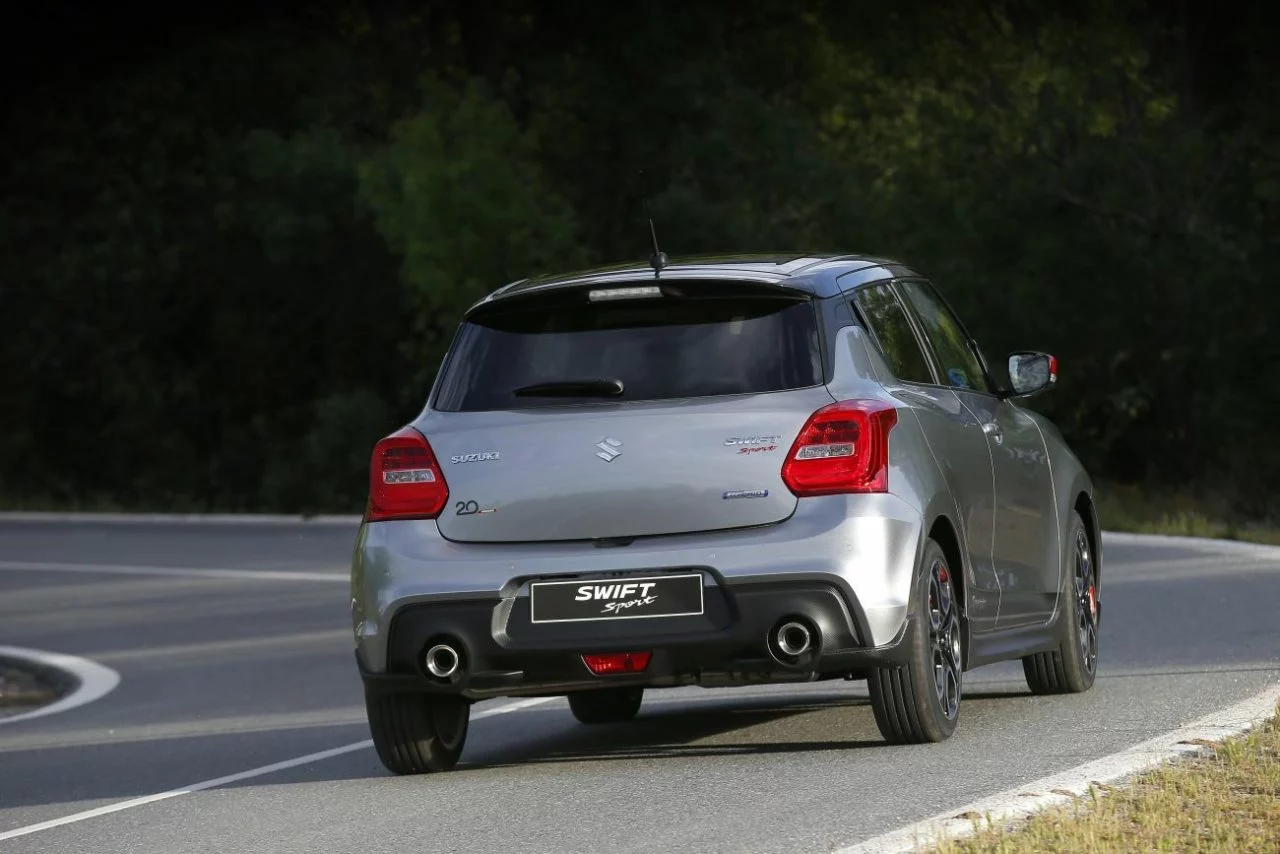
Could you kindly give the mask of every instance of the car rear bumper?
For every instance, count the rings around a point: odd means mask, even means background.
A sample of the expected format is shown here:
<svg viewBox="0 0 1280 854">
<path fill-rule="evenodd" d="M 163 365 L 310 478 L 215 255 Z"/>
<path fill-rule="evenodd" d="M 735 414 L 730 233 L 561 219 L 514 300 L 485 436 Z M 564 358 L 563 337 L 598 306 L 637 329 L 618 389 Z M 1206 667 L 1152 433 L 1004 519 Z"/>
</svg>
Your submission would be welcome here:
<svg viewBox="0 0 1280 854">
<path fill-rule="evenodd" d="M 729 586 L 708 571 L 705 614 L 695 617 L 542 624 L 529 622 L 527 599 L 506 600 L 480 599 L 414 604 L 401 609 L 390 623 L 386 667 L 380 674 L 370 670 L 359 650 L 356 655 L 365 684 L 372 690 L 406 690 L 462 694 L 473 698 L 549 694 L 609 686 L 641 685 L 663 687 L 691 684 L 718 685 L 809 679 L 814 672 L 837 676 L 877 665 L 902 663 L 909 647 L 910 624 L 905 621 L 891 643 L 878 647 L 867 646 L 865 622 L 837 583 L 826 580 L 789 580 Z M 792 664 L 777 661 L 769 654 L 768 637 L 782 621 L 800 617 L 815 629 L 813 652 Z M 653 655 L 643 672 L 598 677 L 589 672 L 582 655 L 613 652 L 648 652 Z M 447 643 L 460 652 L 460 668 L 450 679 L 432 677 L 423 664 L 423 653 L 438 643 Z"/>
<path fill-rule="evenodd" d="M 920 512 L 893 494 L 805 498 L 789 520 L 775 525 L 691 535 L 643 538 L 622 546 L 603 546 L 592 542 L 495 544 L 458 543 L 444 538 L 432 520 L 370 523 L 361 526 L 353 558 L 351 606 L 358 660 L 371 685 L 381 675 L 423 682 L 421 643 L 448 628 L 467 646 L 473 683 L 464 690 L 476 696 L 534 692 L 540 686 L 602 682 L 584 670 L 581 653 L 619 651 L 616 645 L 654 651 L 645 681 L 670 677 L 674 684 L 712 680 L 714 671 L 761 661 L 771 666 L 765 647 L 767 631 L 791 609 L 809 616 L 824 637 L 817 670 L 835 672 L 893 659 L 904 636 L 909 593 L 922 539 Z M 701 617 L 533 625 L 528 618 L 528 583 L 540 579 L 610 577 L 694 570 L 703 572 L 707 612 Z"/>
</svg>

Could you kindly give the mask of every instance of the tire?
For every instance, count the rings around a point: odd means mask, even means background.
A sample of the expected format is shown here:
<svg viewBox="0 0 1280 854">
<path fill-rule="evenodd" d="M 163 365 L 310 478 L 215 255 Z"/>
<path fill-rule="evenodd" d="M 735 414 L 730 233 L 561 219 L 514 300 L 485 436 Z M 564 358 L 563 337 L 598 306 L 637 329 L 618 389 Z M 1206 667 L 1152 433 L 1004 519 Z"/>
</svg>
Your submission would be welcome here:
<svg viewBox="0 0 1280 854">
<path fill-rule="evenodd" d="M 372 739 L 379 759 L 390 772 L 400 775 L 447 771 L 456 765 L 464 746 L 469 724 L 470 702 L 460 697 L 412 693 L 366 694 L 366 706 Z"/>
<path fill-rule="evenodd" d="M 1025 678 L 1031 691 L 1038 695 L 1081 693 L 1090 689 L 1095 681 L 1098 655 L 1099 631 L 1096 564 L 1083 519 L 1075 512 L 1068 537 L 1065 559 L 1069 568 L 1062 593 L 1064 604 L 1062 612 L 1062 641 L 1058 649 L 1022 658 Z"/>
<path fill-rule="evenodd" d="M 953 734 L 958 721 L 963 669 L 961 642 L 960 604 L 944 552 L 933 539 L 926 541 L 918 590 L 912 605 L 916 628 L 912 635 L 908 665 L 871 670 L 868 680 L 871 703 L 877 725 L 885 739 L 892 744 L 942 742 Z"/>
<path fill-rule="evenodd" d="M 579 692 L 568 695 L 570 709 L 577 720 L 584 724 L 597 724 L 623 722 L 631 720 L 636 716 L 641 705 L 644 691 L 643 687 L 626 687 Z"/>
</svg>

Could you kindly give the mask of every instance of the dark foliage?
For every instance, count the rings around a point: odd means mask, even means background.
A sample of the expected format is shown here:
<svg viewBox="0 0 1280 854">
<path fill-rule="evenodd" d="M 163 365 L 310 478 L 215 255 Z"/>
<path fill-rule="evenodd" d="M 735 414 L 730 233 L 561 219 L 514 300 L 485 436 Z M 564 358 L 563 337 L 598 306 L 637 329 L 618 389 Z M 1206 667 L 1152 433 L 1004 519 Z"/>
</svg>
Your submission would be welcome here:
<svg viewBox="0 0 1280 854">
<path fill-rule="evenodd" d="M 1280 280 L 1280 65 L 1269 50 L 1280 16 L 1274 4 L 1234 9 L 1214 3 L 860 3 L 778 0 L 747 3 L 399 2 L 250 5 L 173 20 L 71 3 L 41 4 L 42 17 L 6 29 L 30 34 L 32 50 L 6 62 L 31 85 L 12 88 L 0 142 L 0 368 L 5 379 L 0 432 L 0 495 L 8 504 L 193 509 L 357 510 L 370 444 L 418 411 L 461 309 L 496 285 L 531 274 L 647 256 L 646 198 L 671 253 L 836 249 L 902 256 L 936 278 L 994 358 L 1013 348 L 1050 349 L 1062 358 L 1061 388 L 1038 400 L 1101 478 L 1156 489 L 1205 490 L 1229 498 L 1238 514 L 1260 518 L 1280 512 L 1269 486 L 1280 474 L 1273 422 L 1280 411 L 1280 336 L 1271 333 Z"/>
</svg>

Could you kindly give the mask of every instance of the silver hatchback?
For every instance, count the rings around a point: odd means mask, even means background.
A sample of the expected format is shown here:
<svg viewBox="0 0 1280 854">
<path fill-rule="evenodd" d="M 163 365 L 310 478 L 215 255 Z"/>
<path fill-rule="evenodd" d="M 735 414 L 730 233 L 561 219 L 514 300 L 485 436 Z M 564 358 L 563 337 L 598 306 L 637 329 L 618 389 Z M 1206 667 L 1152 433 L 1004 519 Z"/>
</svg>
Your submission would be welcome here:
<svg viewBox="0 0 1280 854">
<path fill-rule="evenodd" d="M 382 762 L 396 774 L 447 770 L 460 758 L 472 702 L 491 697 L 567 695 L 572 713 L 585 724 L 626 721 L 637 714 L 646 688 L 866 679 L 879 730 L 892 743 L 943 741 L 957 726 L 964 671 L 996 661 L 1021 658 L 1029 686 L 1037 693 L 1082 692 L 1092 685 L 1097 665 L 1101 560 L 1091 480 L 1051 422 L 1013 402 L 1054 385 L 1057 360 L 1042 352 L 1014 352 L 998 376 L 949 306 L 925 277 L 894 261 L 856 256 L 732 257 L 655 266 L 636 265 L 512 283 L 467 311 L 422 413 L 373 449 L 368 505 L 352 561 L 352 617 L 372 736 Z"/>
</svg>

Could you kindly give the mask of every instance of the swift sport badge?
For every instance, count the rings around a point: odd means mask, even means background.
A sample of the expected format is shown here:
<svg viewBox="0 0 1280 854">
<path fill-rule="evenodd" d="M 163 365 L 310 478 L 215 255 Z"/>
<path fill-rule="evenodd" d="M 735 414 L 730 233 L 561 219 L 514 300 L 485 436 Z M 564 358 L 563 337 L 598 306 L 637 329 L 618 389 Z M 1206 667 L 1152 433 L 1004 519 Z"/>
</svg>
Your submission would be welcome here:
<svg viewBox="0 0 1280 854">
<path fill-rule="evenodd" d="M 688 574 L 589 580 L 553 581 L 535 581 L 531 583 L 529 595 L 531 622 L 536 623 L 693 616 L 704 613 L 703 580 L 700 572 Z"/>
<path fill-rule="evenodd" d="M 781 437 L 776 435 L 764 436 L 732 437 L 725 440 L 723 445 L 730 446 L 747 446 L 772 445 L 777 443 Z"/>
</svg>

